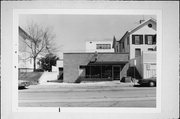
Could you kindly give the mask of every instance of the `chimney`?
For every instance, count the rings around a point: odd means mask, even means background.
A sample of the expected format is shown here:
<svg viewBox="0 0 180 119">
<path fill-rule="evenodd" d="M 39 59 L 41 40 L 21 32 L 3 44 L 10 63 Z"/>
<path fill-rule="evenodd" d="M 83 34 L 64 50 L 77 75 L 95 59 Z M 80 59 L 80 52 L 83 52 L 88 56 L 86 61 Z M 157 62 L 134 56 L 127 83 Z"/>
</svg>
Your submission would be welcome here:
<svg viewBox="0 0 180 119">
<path fill-rule="evenodd" d="M 140 20 L 139 22 L 140 24 L 144 22 L 146 20 Z"/>
</svg>

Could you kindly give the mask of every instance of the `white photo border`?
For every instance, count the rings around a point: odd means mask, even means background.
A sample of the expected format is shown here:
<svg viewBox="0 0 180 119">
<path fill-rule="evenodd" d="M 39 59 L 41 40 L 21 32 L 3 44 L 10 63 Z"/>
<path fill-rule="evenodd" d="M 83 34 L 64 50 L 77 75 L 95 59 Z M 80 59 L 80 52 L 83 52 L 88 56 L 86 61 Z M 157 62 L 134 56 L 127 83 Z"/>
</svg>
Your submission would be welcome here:
<svg viewBox="0 0 180 119">
<path fill-rule="evenodd" d="M 161 94 L 162 68 L 162 10 L 156 9 L 158 10 L 137 9 L 14 9 L 13 12 L 13 68 L 13 78 L 14 78 L 12 82 L 12 112 L 59 112 L 59 107 L 18 107 L 18 55 L 18 31 L 19 15 L 24 14 L 49 14 L 64 15 L 62 14 L 77 15 L 79 14 L 84 15 L 156 15 L 157 21 L 157 73 L 157 79 L 156 98 L 156 107 L 154 108 L 133 108 L 127 107 L 129 108 L 113 107 L 104 108 L 98 107 L 92 107 L 94 108 L 86 107 L 60 107 L 61 112 L 97 112 L 126 113 L 160 113 L 161 111 Z"/>
</svg>

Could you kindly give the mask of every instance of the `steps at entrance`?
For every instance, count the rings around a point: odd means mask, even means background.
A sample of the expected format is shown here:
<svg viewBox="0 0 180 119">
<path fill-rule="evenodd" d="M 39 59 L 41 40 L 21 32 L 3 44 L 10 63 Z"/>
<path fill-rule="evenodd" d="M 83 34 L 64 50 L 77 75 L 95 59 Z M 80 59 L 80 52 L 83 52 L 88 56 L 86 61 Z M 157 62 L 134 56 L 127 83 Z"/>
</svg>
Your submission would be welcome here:
<svg viewBox="0 0 180 119">
<path fill-rule="evenodd" d="M 131 66 L 131 68 L 129 63 L 127 63 L 123 68 L 120 74 L 120 82 L 123 78 L 128 77 L 129 77 L 137 79 L 141 79 L 142 78 L 140 74 L 135 66 Z"/>
<path fill-rule="evenodd" d="M 134 67 L 129 67 L 129 69 L 127 71 L 127 76 L 129 76 L 136 79 L 141 79 L 142 78 L 138 71 L 136 67 L 132 66 Z"/>
</svg>

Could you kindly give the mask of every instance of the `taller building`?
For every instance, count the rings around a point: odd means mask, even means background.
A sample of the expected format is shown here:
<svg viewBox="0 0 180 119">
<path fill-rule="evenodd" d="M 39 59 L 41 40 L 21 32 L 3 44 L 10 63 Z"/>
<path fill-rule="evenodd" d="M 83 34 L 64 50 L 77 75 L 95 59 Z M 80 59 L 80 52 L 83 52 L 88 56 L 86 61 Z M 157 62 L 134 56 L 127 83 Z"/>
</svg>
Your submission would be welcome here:
<svg viewBox="0 0 180 119">
<path fill-rule="evenodd" d="M 117 40 L 114 38 L 113 45 L 114 51 L 117 53 L 127 53 L 129 54 L 129 58 L 132 59 L 136 57 L 141 56 L 143 52 L 156 50 L 156 20 L 152 19 L 149 19 L 149 20 L 142 22 L 136 27 L 131 30 L 127 31 L 119 41 L 115 41 Z"/>
<path fill-rule="evenodd" d="M 146 78 L 155 77 L 156 75 L 156 41 L 156 20 L 154 19 L 148 19 L 150 20 L 142 21 L 141 21 L 139 25 L 132 29 L 126 32 L 120 40 L 118 42 L 114 37 L 113 42 L 113 46 L 115 53 L 125 53 L 129 54 L 129 61 L 122 70 L 121 75 L 121 77 L 125 77 L 129 76 L 137 78 L 137 77 L 133 76 L 135 75 L 134 73 L 130 72 L 130 69 L 137 69 L 137 73 L 136 74 L 140 74 L 141 78 Z M 130 73 L 128 74 L 129 71 Z"/>
</svg>

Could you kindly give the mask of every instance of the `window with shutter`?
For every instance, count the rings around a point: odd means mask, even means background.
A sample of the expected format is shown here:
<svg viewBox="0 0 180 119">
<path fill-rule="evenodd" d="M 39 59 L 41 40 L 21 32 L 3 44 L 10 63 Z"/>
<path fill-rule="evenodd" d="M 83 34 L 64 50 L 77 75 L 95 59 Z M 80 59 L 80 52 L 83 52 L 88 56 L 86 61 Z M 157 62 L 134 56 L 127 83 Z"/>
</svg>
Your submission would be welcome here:
<svg viewBox="0 0 180 119">
<path fill-rule="evenodd" d="M 156 44 L 156 35 L 154 35 L 153 38 L 153 43 L 151 44 Z"/>
<path fill-rule="evenodd" d="M 152 44 L 156 44 L 156 42 L 155 35 L 145 35 L 145 44 L 152 45 Z"/>
<path fill-rule="evenodd" d="M 132 44 L 137 44 L 135 45 L 143 44 L 143 35 L 132 35 Z"/>
<path fill-rule="evenodd" d="M 140 44 L 143 44 L 143 36 L 141 34 L 140 39 Z"/>
<path fill-rule="evenodd" d="M 132 39 L 132 44 L 135 44 L 135 36 L 133 34 Z"/>
</svg>

